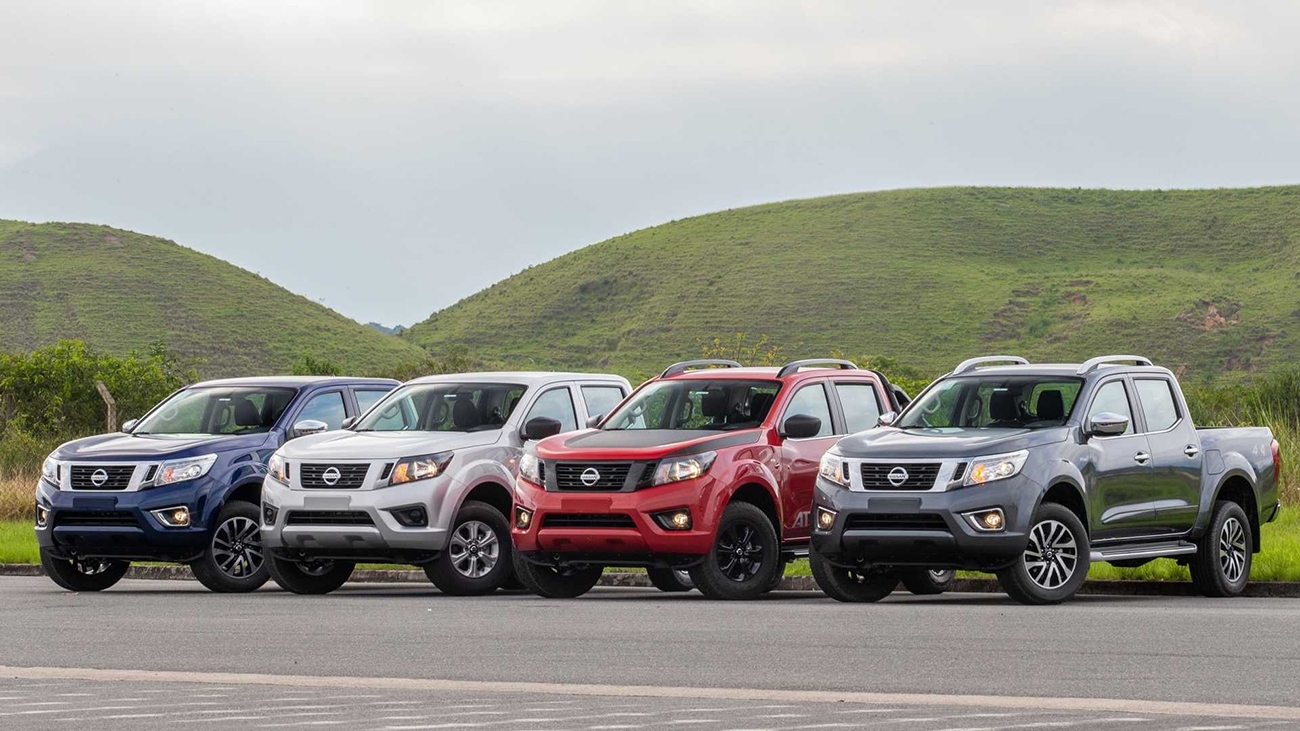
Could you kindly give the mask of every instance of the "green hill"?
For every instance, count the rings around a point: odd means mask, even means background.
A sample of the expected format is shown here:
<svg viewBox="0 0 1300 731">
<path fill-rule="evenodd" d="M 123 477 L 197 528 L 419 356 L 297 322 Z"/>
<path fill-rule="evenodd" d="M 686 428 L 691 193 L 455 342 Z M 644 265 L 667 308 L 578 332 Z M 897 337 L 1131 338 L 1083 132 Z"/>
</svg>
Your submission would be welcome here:
<svg viewBox="0 0 1300 731">
<path fill-rule="evenodd" d="M 200 372 L 205 377 L 288 371 L 303 356 L 325 359 L 351 372 L 387 370 L 422 357 L 416 346 L 372 330 L 250 272 L 163 239 L 96 225 L 0 221 L 0 349 L 14 353 L 48 345 L 59 339 L 82 339 L 93 347 L 118 355 L 160 340 L 184 359 L 201 359 Z"/>
<path fill-rule="evenodd" d="M 894 358 L 934 374 L 972 355 L 1009 352 L 1040 360 L 1078 360 L 1098 353 L 1136 352 L 1194 373 L 1257 369 L 1298 361 L 1300 348 L 1300 186 L 1255 189 L 1167 191 L 971 188 L 908 190 L 836 196 L 731 210 L 674 222 L 614 238 L 528 269 L 433 315 L 401 336 L 434 351 L 460 343 L 476 354 L 517 363 L 646 371 L 673 360 L 700 354 L 700 342 L 738 332 L 767 335 L 789 355 L 866 354 Z"/>
</svg>

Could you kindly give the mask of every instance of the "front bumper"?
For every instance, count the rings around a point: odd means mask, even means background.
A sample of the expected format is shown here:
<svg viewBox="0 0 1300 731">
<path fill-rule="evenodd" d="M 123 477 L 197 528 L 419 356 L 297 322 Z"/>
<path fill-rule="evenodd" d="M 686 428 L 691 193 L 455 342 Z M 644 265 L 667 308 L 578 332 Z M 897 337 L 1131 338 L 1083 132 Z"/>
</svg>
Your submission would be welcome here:
<svg viewBox="0 0 1300 731">
<path fill-rule="evenodd" d="M 445 476 L 373 490 L 292 489 L 268 476 L 263 483 L 261 536 L 265 547 L 278 555 L 300 558 L 385 559 L 418 563 L 430 560 L 446 547 L 456 506 L 444 504 L 452 477 Z M 427 525 L 415 527 L 403 525 L 393 511 L 423 506 L 427 517 Z M 364 524 L 338 524 L 339 514 L 351 514 L 346 520 L 359 521 Z M 268 507 L 274 511 L 274 519 L 268 523 Z"/>
<path fill-rule="evenodd" d="M 533 514 L 527 529 L 519 529 L 514 515 L 510 516 L 515 550 L 526 560 L 541 564 L 586 563 L 619 566 L 666 566 L 685 567 L 699 562 L 711 549 L 714 539 L 712 528 L 721 509 L 709 499 L 712 477 L 706 477 L 629 492 L 578 493 L 574 492 L 549 492 L 520 477 L 516 482 L 515 494 L 516 514 L 520 508 Z M 631 527 L 548 527 L 552 519 L 562 519 L 567 516 L 593 516 L 631 520 Z M 659 525 L 653 515 L 683 509 L 690 510 L 693 526 L 687 530 L 668 530 Z"/>
<path fill-rule="evenodd" d="M 59 490 L 41 480 L 36 491 L 36 502 L 49 511 L 46 526 L 35 529 L 38 546 L 61 558 L 80 557 L 189 562 L 196 559 L 206 550 L 209 531 L 202 518 L 207 490 L 203 489 L 206 478 L 195 481 L 138 491 L 98 492 Z M 193 524 L 185 528 L 170 528 L 161 523 L 150 511 L 179 507 L 188 507 Z"/>
<path fill-rule="evenodd" d="M 819 478 L 814 500 L 814 521 L 821 507 L 836 512 L 833 526 L 828 530 L 814 529 L 811 540 L 812 549 L 834 564 L 844 566 L 919 566 L 981 570 L 992 570 L 1011 564 L 1024 550 L 1028 541 L 1026 532 L 1043 489 L 1023 475 L 989 484 L 942 491 L 865 491 L 844 489 Z M 962 515 L 991 508 L 1001 508 L 1006 524 L 1000 532 L 977 531 Z"/>
</svg>

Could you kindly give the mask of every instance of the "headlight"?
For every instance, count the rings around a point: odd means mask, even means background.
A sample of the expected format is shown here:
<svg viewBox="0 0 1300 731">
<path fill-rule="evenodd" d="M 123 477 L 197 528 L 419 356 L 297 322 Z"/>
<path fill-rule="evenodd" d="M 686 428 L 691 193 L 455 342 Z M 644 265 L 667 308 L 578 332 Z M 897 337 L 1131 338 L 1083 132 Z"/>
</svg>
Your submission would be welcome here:
<svg viewBox="0 0 1300 731">
<path fill-rule="evenodd" d="M 267 465 L 268 473 L 272 478 L 286 485 L 289 485 L 289 475 L 287 465 L 285 460 L 279 453 L 275 453 L 270 458 Z"/>
<path fill-rule="evenodd" d="M 42 466 L 42 477 L 57 487 L 60 484 L 59 463 L 51 456 L 46 459 Z"/>
<path fill-rule="evenodd" d="M 444 452 L 435 454 L 406 458 L 396 464 L 389 480 L 389 485 L 396 485 L 436 477 L 443 473 L 453 456 L 453 452 Z"/>
<path fill-rule="evenodd" d="M 172 484 L 199 478 L 207 474 L 217 459 L 216 453 L 199 457 L 172 461 L 163 463 L 155 479 L 155 485 L 163 485 Z"/>
<path fill-rule="evenodd" d="M 717 456 L 714 450 L 676 459 L 670 459 L 659 463 L 654 472 L 652 484 L 659 485 L 693 479 L 703 476 L 710 468 Z"/>
<path fill-rule="evenodd" d="M 977 485 L 1008 478 L 1018 474 L 1023 467 L 1029 454 L 1027 450 L 1022 450 L 1017 452 L 1005 454 L 982 457 L 972 460 L 967 470 L 964 485 Z"/>
<path fill-rule="evenodd" d="M 519 475 L 530 482 L 538 485 L 542 484 L 540 472 L 539 460 L 535 454 L 525 453 L 520 457 L 519 468 Z"/>
<path fill-rule="evenodd" d="M 850 477 L 843 456 L 828 451 L 820 460 L 819 472 L 820 476 L 829 481 L 843 487 L 850 487 Z"/>
</svg>

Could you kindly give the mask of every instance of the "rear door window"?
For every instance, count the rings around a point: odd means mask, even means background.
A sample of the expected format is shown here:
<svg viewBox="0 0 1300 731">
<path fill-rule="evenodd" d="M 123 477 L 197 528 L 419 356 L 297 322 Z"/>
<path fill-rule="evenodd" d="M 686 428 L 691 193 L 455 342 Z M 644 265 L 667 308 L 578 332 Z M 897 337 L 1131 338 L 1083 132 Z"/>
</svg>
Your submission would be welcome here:
<svg viewBox="0 0 1300 731">
<path fill-rule="evenodd" d="M 622 389 L 616 386 L 592 385 L 584 385 L 580 388 L 587 407 L 587 413 L 591 416 L 602 416 L 610 414 L 626 395 Z"/>
<path fill-rule="evenodd" d="M 1163 379 L 1136 379 L 1135 384 L 1148 432 L 1159 432 L 1170 428 L 1178 421 L 1179 415 L 1169 382 Z"/>
<path fill-rule="evenodd" d="M 848 433 L 855 433 L 876 427 L 882 410 L 874 383 L 835 383 L 834 385 L 842 406 Z"/>
</svg>

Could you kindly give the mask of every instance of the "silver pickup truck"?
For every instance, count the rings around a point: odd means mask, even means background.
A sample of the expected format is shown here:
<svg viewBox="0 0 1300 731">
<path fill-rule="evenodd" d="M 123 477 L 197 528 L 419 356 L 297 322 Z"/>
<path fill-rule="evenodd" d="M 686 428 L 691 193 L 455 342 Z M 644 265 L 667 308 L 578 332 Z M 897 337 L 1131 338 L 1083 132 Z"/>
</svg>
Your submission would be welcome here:
<svg viewBox="0 0 1300 731">
<path fill-rule="evenodd" d="M 613 409 L 631 390 L 627 380 L 618 376 L 574 373 L 498 372 L 424 377 L 401 385 L 357 420 L 349 420 L 341 431 L 314 434 L 289 441 L 271 457 L 262 491 L 261 534 L 272 578 L 283 588 L 298 593 L 327 593 L 344 584 L 358 561 L 419 564 L 444 594 L 466 595 L 491 593 L 513 577 L 509 523 L 515 478 L 529 420 L 545 417 L 570 432 Z M 297 433 L 312 431 L 314 424 L 297 424 Z"/>
<path fill-rule="evenodd" d="M 1033 365 L 1018 357 L 997 356 L 968 360 L 932 384 L 898 415 L 885 414 L 886 427 L 846 437 L 824 455 L 815 494 L 811 568 L 820 587 L 842 601 L 877 601 L 890 593 L 906 571 L 956 568 L 995 572 L 1005 591 L 1017 601 L 1034 604 L 1056 603 L 1071 597 L 1084 582 L 1091 561 L 1132 568 L 1164 556 L 1188 565 L 1197 590 L 1209 596 L 1235 596 L 1245 591 L 1253 555 L 1260 551 L 1260 526 L 1279 515 L 1279 447 L 1268 428 L 1198 429 L 1193 425 L 1184 396 L 1172 372 L 1137 356 L 1102 356 L 1077 365 Z"/>
</svg>

